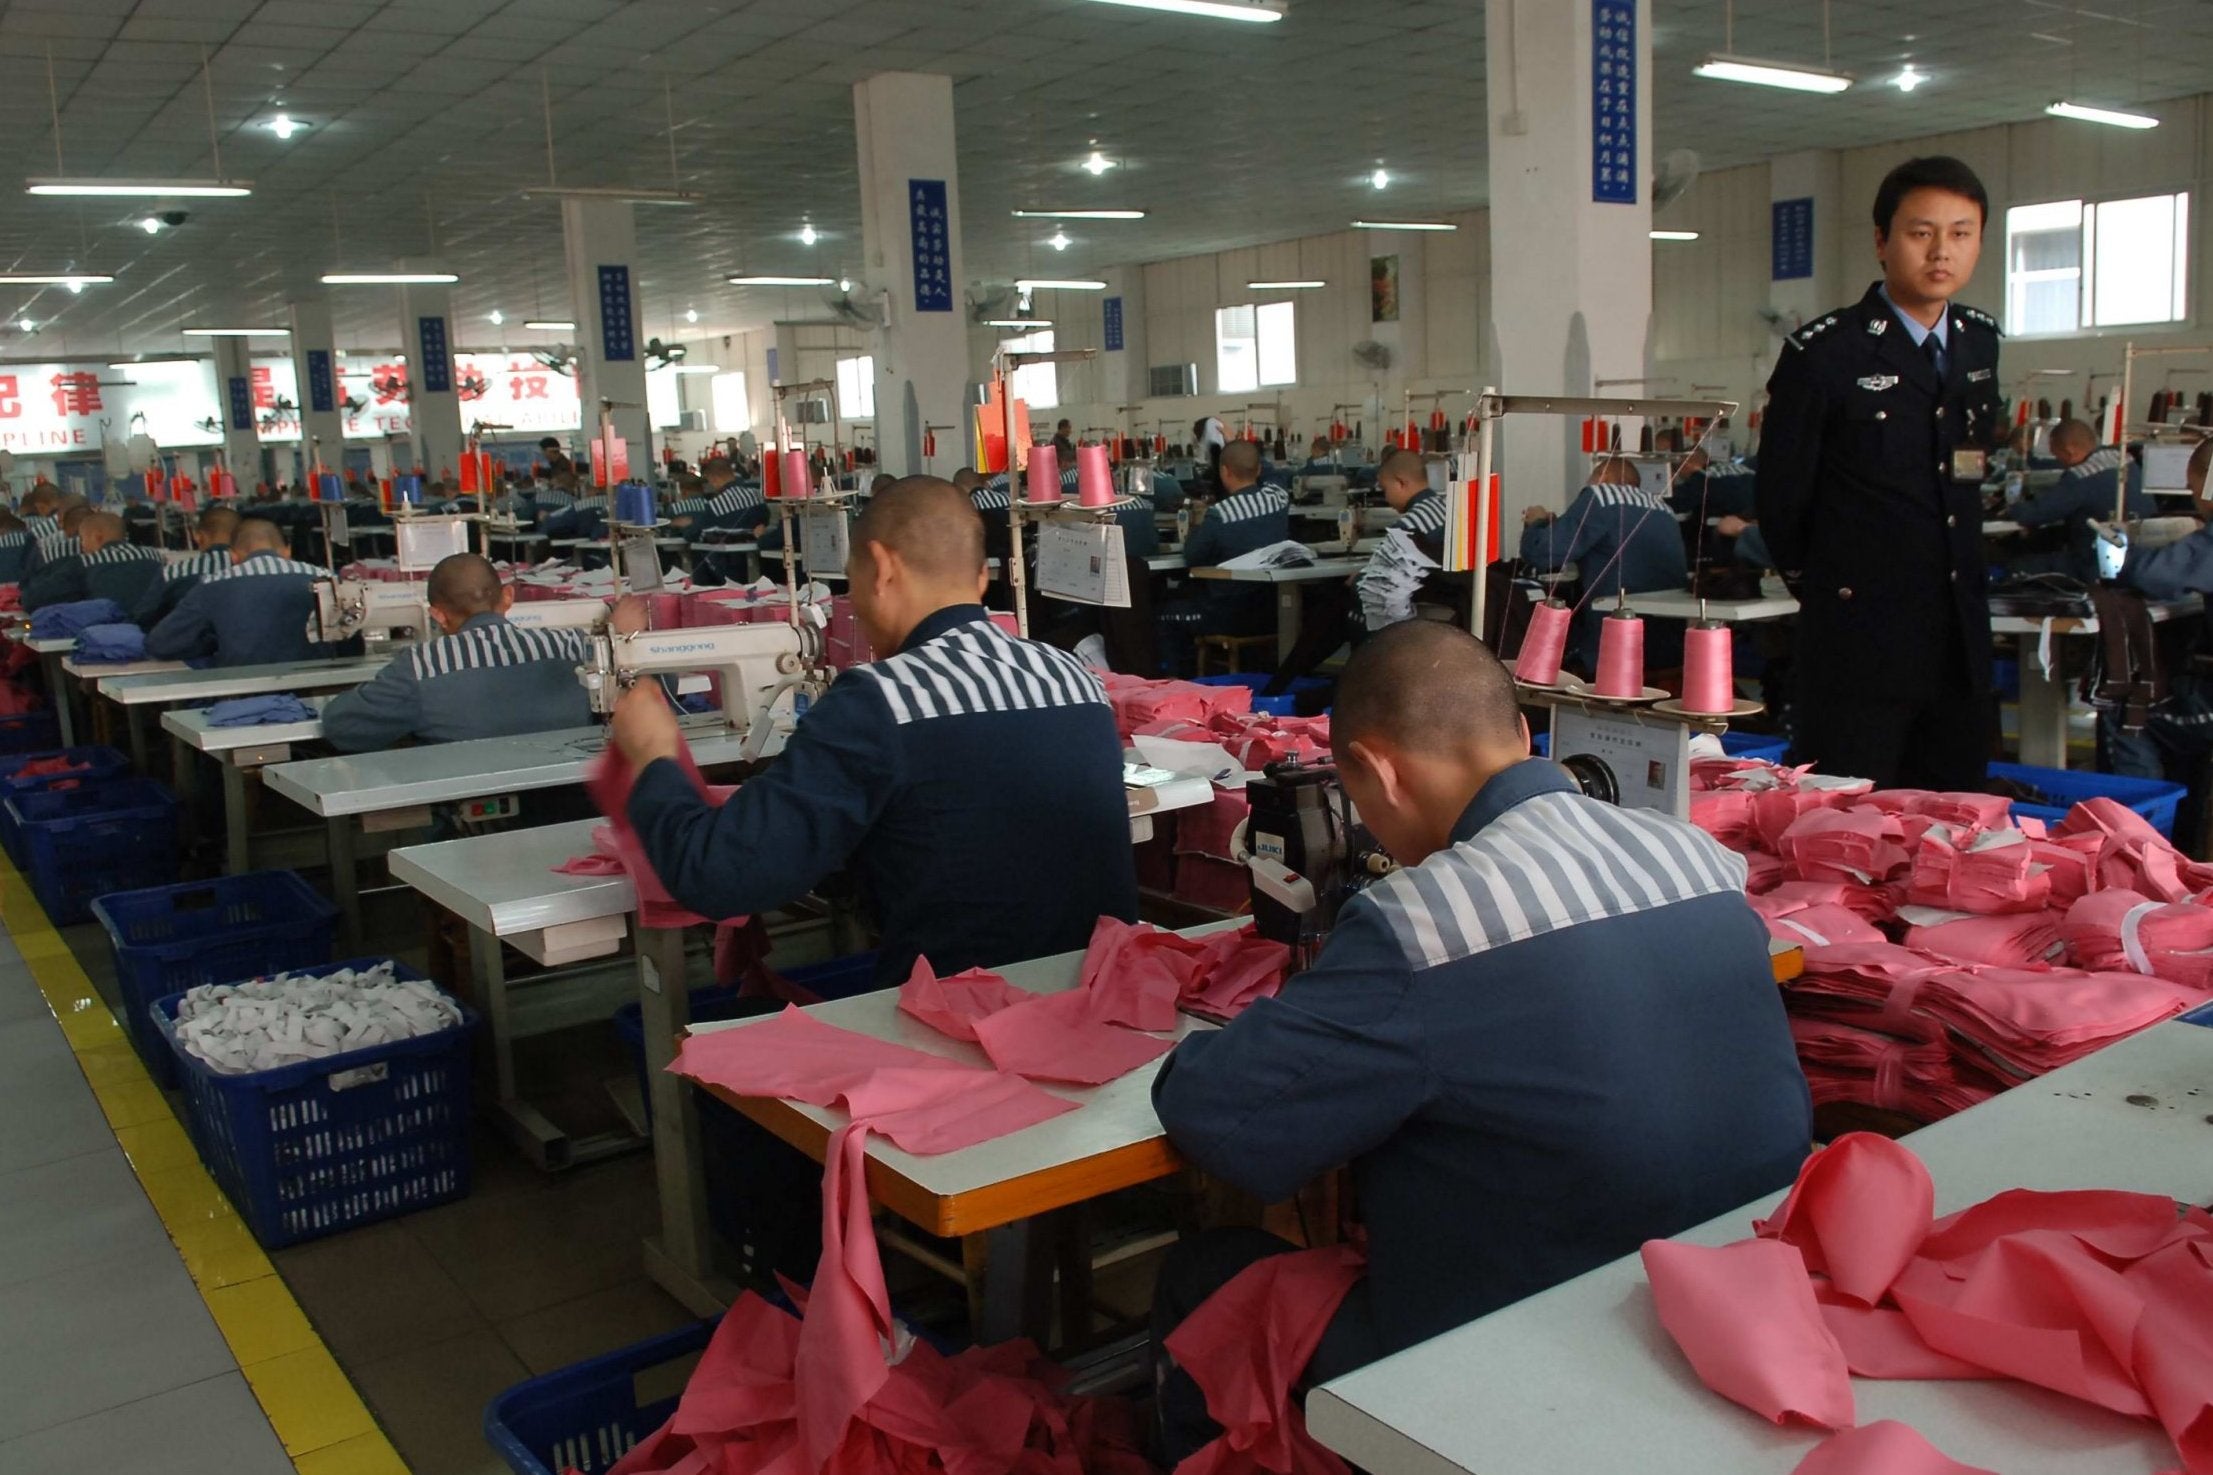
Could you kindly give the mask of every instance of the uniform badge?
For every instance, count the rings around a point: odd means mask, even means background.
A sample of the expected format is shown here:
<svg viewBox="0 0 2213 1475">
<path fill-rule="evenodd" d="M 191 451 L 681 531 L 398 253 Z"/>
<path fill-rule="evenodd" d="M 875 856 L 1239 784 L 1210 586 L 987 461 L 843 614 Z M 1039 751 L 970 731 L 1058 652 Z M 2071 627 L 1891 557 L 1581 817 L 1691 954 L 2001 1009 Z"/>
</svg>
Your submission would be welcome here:
<svg viewBox="0 0 2213 1475">
<path fill-rule="evenodd" d="M 1879 317 L 1872 320 L 1868 323 L 1867 331 L 1871 335 L 1880 336 L 1887 330 L 1889 319 Z"/>
<path fill-rule="evenodd" d="M 1900 381 L 1899 376 L 1883 374 L 1863 377 L 1857 380 L 1858 387 L 1872 391 L 1885 391 L 1897 385 Z"/>
<path fill-rule="evenodd" d="M 1989 368 L 1982 368 L 1968 371 L 1965 377 L 1968 382 L 1977 382 L 1989 380 L 1993 377 L 1993 370 Z"/>
</svg>

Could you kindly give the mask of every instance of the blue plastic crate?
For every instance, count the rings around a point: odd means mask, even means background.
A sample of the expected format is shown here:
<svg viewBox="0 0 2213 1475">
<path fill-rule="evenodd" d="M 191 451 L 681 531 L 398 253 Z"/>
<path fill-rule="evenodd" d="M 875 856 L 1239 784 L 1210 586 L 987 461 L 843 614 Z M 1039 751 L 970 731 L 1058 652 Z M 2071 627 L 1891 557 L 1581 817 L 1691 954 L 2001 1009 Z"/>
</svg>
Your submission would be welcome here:
<svg viewBox="0 0 2213 1475">
<path fill-rule="evenodd" d="M 108 935 L 131 1038 L 159 1084 L 176 1085 L 175 1055 L 149 1013 L 153 1001 L 204 984 L 232 982 L 325 963 L 331 958 L 338 909 L 292 871 L 274 870 L 100 896 L 91 910 Z"/>
<path fill-rule="evenodd" d="M 21 793 L 45 791 L 58 784 L 74 780 L 78 784 L 104 781 L 129 774 L 129 757 L 110 746 L 83 746 L 0 757 L 0 800 Z M 26 863 L 21 838 L 11 815 L 0 807 L 0 847 L 19 869 Z M 82 768 L 80 772 L 20 776 L 20 770 L 34 762 L 63 757 Z"/>
<path fill-rule="evenodd" d="M 219 1073 L 178 1045 L 173 1028 L 182 993 L 155 1001 L 151 1014 L 177 1059 L 191 1135 L 206 1165 L 263 1247 L 272 1249 L 442 1204 L 466 1195 L 470 1181 L 470 1039 L 477 1017 L 463 1006 L 461 1024 L 449 1030 L 262 1072 L 239 1075 Z M 320 972 L 366 968 L 388 960 L 367 957 L 318 967 Z M 424 976 L 400 965 L 396 976 L 420 980 Z"/>
<path fill-rule="evenodd" d="M 485 1440 L 516 1475 L 559 1475 L 571 1469 L 582 1475 L 601 1475 L 673 1414 L 692 1368 L 713 1335 L 714 1323 L 704 1321 L 524 1382 L 495 1397 L 484 1412 Z"/>
<path fill-rule="evenodd" d="M 127 778 L 73 790 L 23 793 L 1 801 L 20 834 L 33 891 L 55 927 L 86 920 L 92 899 L 108 893 L 161 885 L 176 880 L 178 803 L 168 788 L 147 779 Z"/>
<path fill-rule="evenodd" d="M 0 716 L 0 753 L 22 753 L 53 749 L 60 744 L 59 720 L 54 710 L 42 710 Z"/>
<path fill-rule="evenodd" d="M 2183 784 L 2095 772 L 2055 769 L 1994 761 L 1988 768 L 1989 777 L 2009 779 L 2031 786 L 2056 801 L 2051 804 L 2014 802 L 2010 812 L 2016 820 L 2027 817 L 2055 823 L 2064 818 L 2073 805 L 2083 800 L 2102 797 L 2116 800 L 2148 820 L 2162 835 L 2172 839 L 2178 809 L 2188 790 Z"/>
<path fill-rule="evenodd" d="M 1192 677 L 1194 684 L 1213 686 L 1243 686 L 1253 689 L 1252 711 L 1277 716 L 1295 716 L 1300 696 L 1326 691 L 1332 684 L 1327 678 L 1306 677 L 1295 678 L 1286 693 L 1279 696 L 1263 696 L 1260 690 L 1275 681 L 1274 674 L 1242 672 Z"/>
</svg>

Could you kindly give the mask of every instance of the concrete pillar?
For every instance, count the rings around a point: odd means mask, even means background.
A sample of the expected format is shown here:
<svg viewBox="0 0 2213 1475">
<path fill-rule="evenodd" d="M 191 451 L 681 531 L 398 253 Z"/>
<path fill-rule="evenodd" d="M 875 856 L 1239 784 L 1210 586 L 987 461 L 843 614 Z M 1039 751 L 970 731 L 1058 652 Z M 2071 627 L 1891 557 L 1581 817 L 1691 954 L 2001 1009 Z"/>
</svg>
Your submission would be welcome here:
<svg viewBox="0 0 2213 1475">
<path fill-rule="evenodd" d="M 921 443 L 924 424 L 967 424 L 966 387 L 978 371 L 969 362 L 952 84 L 948 77 L 895 72 L 879 74 L 854 84 L 866 286 L 884 313 L 884 324 L 872 335 L 876 377 L 876 435 L 882 467 L 899 476 L 922 471 Z"/>
<path fill-rule="evenodd" d="M 326 299 L 291 303 L 290 318 L 297 398 L 302 428 L 301 457 L 304 472 L 311 472 L 318 445 L 323 464 L 332 471 L 343 470 L 343 390 L 340 382 L 331 308 Z"/>
<path fill-rule="evenodd" d="M 402 341 L 407 360 L 413 461 L 427 477 L 440 477 L 457 468 L 463 444 L 458 388 L 459 370 L 455 358 L 449 288 L 442 284 L 410 284 L 401 289 Z M 408 262 L 402 270 L 438 268 Z"/>
<path fill-rule="evenodd" d="M 1496 385 L 1505 393 L 1586 395 L 1599 380 L 1647 378 L 1652 296 L 1650 178 L 1654 168 L 1650 0 L 1597 0 L 1587 4 L 1492 6 L 1486 10 L 1491 260 Z M 1587 467 L 1576 417 L 1517 418 L 1506 422 L 1499 437 L 1505 528 L 1513 530 L 1526 506 L 1563 507 Z M 1597 127 L 1601 103 L 1625 97 L 1624 126 Z"/>
<path fill-rule="evenodd" d="M 1847 215 L 1841 195 L 1841 162 L 1836 151 L 1815 150 L 1780 155 L 1770 161 L 1771 225 L 1770 304 L 1781 316 L 1780 326 L 1789 331 L 1859 296 L 1875 273 L 1871 244 L 1871 224 L 1857 208 Z M 1784 342 L 1780 332 L 1772 337 L 1764 368 L 1771 367 Z M 1867 269 L 1847 281 L 1846 258 Z"/>
<path fill-rule="evenodd" d="M 656 453 L 648 408 L 644 346 L 648 336 L 639 318 L 635 281 L 636 237 L 632 206 L 627 201 L 569 198 L 562 203 L 568 281 L 577 327 L 579 401 L 584 440 L 598 436 L 602 401 L 613 401 L 614 430 L 628 443 L 630 467 L 641 472 L 655 463 Z"/>
<path fill-rule="evenodd" d="M 1103 323 L 1098 340 L 1102 350 L 1098 363 L 1098 396 L 1118 429 L 1135 436 L 1143 428 L 1142 415 L 1124 416 L 1119 413 L 1120 406 L 1141 404 L 1149 394 L 1149 367 L 1143 266 L 1114 267 L 1099 274 L 1108 284 L 1098 309 Z M 1070 342 L 1089 342 L 1089 338 L 1071 335 Z"/>
<path fill-rule="evenodd" d="M 241 497 L 251 495 L 257 483 L 265 478 L 253 391 L 250 339 L 243 337 L 218 337 L 213 340 L 218 412 L 222 425 L 224 462 L 236 479 Z"/>
</svg>

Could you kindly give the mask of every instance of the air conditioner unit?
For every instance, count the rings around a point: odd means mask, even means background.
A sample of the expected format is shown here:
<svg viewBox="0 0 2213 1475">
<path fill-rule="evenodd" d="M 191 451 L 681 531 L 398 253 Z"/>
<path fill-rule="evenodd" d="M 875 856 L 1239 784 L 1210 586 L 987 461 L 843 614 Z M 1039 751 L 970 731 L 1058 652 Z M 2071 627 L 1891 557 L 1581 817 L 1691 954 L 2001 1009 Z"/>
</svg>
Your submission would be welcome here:
<svg viewBox="0 0 2213 1475">
<path fill-rule="evenodd" d="M 705 432 L 709 429 L 707 411 L 694 409 L 681 412 L 677 428 L 685 432 Z"/>
<path fill-rule="evenodd" d="M 1198 394 L 1198 372 L 1196 363 L 1151 366 L 1148 372 L 1149 376 L 1148 397 L 1189 397 Z"/>
</svg>

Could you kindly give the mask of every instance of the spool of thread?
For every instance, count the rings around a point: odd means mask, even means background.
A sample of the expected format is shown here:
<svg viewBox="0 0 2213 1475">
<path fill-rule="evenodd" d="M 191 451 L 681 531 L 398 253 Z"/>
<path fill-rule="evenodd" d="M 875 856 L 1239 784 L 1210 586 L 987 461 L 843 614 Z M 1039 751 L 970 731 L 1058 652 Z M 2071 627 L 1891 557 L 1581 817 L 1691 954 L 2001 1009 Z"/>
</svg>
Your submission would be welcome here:
<svg viewBox="0 0 2213 1475">
<path fill-rule="evenodd" d="M 1060 487 L 1060 469 L 1058 465 L 1057 448 L 1049 444 L 1031 446 L 1025 474 L 1025 499 L 1032 502 L 1058 500 Z"/>
<path fill-rule="evenodd" d="M 1687 713 L 1726 714 L 1734 707 L 1733 662 L 1733 636 L 1729 625 L 1709 621 L 1692 623 L 1685 631 L 1684 677 L 1681 704 Z"/>
<path fill-rule="evenodd" d="M 341 479 L 337 473 L 326 471 L 315 476 L 315 500 L 322 502 L 339 502 L 344 500 L 344 491 Z M 235 483 L 233 483 L 230 495 L 235 495 Z M 219 489 L 217 495 L 225 495 Z M 222 474 L 227 480 L 227 473 Z"/>
<path fill-rule="evenodd" d="M 1083 444 L 1078 446 L 1076 454 L 1080 506 L 1099 507 L 1111 505 L 1116 499 L 1108 450 L 1104 444 Z"/>
<path fill-rule="evenodd" d="M 1530 627 L 1524 637 L 1515 666 L 1515 675 L 1519 680 L 1536 685 L 1557 685 L 1572 622 L 1572 612 L 1566 604 L 1556 599 L 1548 599 L 1534 606 Z"/>
<path fill-rule="evenodd" d="M 1601 622 L 1601 634 L 1595 691 L 1598 696 L 1619 699 L 1634 699 L 1643 695 L 1644 649 L 1644 628 L 1641 618 L 1624 608 L 1609 615 Z"/>
<path fill-rule="evenodd" d="M 419 473 L 395 474 L 392 488 L 394 505 L 419 506 L 422 500 L 423 480 Z"/>
<path fill-rule="evenodd" d="M 653 489 L 644 483 L 627 482 L 616 488 L 616 523 L 631 527 L 652 527 L 657 519 Z"/>
</svg>

